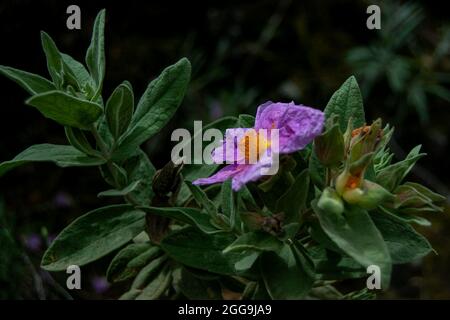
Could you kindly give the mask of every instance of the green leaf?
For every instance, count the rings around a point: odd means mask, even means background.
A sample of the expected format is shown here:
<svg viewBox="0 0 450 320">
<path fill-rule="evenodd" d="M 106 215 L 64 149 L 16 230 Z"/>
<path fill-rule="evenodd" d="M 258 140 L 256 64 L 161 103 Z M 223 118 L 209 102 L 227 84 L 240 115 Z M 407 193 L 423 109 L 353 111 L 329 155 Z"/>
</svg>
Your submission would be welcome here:
<svg viewBox="0 0 450 320">
<path fill-rule="evenodd" d="M 238 126 L 242 128 L 253 128 L 255 123 L 255 117 L 251 115 L 244 114 L 240 114 L 238 118 Z"/>
<path fill-rule="evenodd" d="M 125 132 L 129 125 L 133 114 L 134 106 L 134 98 L 133 93 L 130 82 L 124 82 L 116 88 L 108 100 L 106 104 L 105 112 L 108 125 L 110 131 L 115 139 L 117 139 Z"/>
<path fill-rule="evenodd" d="M 211 165 L 187 165 L 182 168 L 182 173 L 184 180 L 179 191 L 176 203 L 181 206 L 189 199 L 192 194 L 186 182 L 191 182 L 201 177 L 206 177 L 211 175 L 218 169 L 218 165 L 213 164 Z"/>
<path fill-rule="evenodd" d="M 146 153 L 139 148 L 135 153 L 135 155 L 126 160 L 123 166 L 127 173 L 128 179 L 131 183 L 140 180 L 141 182 L 137 186 L 131 193 L 131 195 L 135 201 L 136 201 L 141 205 L 148 205 L 153 197 L 152 182 L 153 177 L 156 171 L 155 167 L 153 165 L 150 161 Z"/>
<path fill-rule="evenodd" d="M 87 138 L 83 130 L 77 128 L 69 127 L 65 127 L 65 131 L 68 142 L 74 147 L 84 153 L 88 155 L 99 157 L 101 156 L 101 153 L 93 148 Z"/>
<path fill-rule="evenodd" d="M 182 268 L 181 273 L 181 278 L 178 285 L 182 294 L 191 300 L 195 300 L 202 299 L 200 300 L 218 299 L 222 299 L 220 292 L 220 287 L 216 281 L 209 281 L 204 279 L 200 279 L 190 272 L 185 269 L 187 268 Z M 217 286 L 217 290 L 215 290 Z"/>
<path fill-rule="evenodd" d="M 83 64 L 79 62 L 69 55 L 64 53 L 61 53 L 61 55 L 62 59 L 65 64 L 72 72 L 75 76 L 78 82 L 81 86 L 91 85 L 93 84 L 93 80 Z"/>
<path fill-rule="evenodd" d="M 19 154 L 13 159 L 9 161 L 6 161 L 0 164 L 0 176 L 12 169 L 30 162 L 52 162 L 61 167 L 78 166 L 95 166 L 100 165 L 105 162 L 103 159 L 86 156 L 86 155 L 71 146 L 64 145 L 42 144 L 38 144 L 30 147 Z"/>
<path fill-rule="evenodd" d="M 102 9 L 98 14 L 95 20 L 92 35 L 91 42 L 87 50 L 86 57 L 86 64 L 95 83 L 98 92 L 100 92 L 102 88 L 105 71 L 105 62 L 104 39 L 105 13 L 105 9 Z"/>
<path fill-rule="evenodd" d="M 142 291 L 143 290 L 135 289 L 131 289 L 119 297 L 119 300 L 134 300 Z"/>
<path fill-rule="evenodd" d="M 324 111 L 326 119 L 329 119 L 334 114 L 338 116 L 339 123 L 341 131 L 345 133 L 349 119 L 352 118 L 354 127 L 359 127 L 364 125 L 365 119 L 362 96 L 357 82 L 355 77 L 351 75 L 332 96 Z"/>
<path fill-rule="evenodd" d="M 390 253 L 392 261 L 395 264 L 409 263 L 417 260 L 423 257 L 432 251 L 432 248 L 427 239 L 418 233 L 407 223 L 394 218 L 386 214 L 374 212 L 371 215 L 373 221 L 378 229 L 381 233 L 386 243 Z"/>
<path fill-rule="evenodd" d="M 205 192 L 198 186 L 194 185 L 190 182 L 186 181 L 186 183 L 198 205 L 202 207 L 210 217 L 215 217 L 217 214 L 217 209 L 214 204 L 207 196 Z"/>
<path fill-rule="evenodd" d="M 265 286 L 269 294 L 272 299 L 281 299 L 285 300 L 300 299 L 304 298 L 311 288 L 314 281 L 314 266 L 309 258 L 305 257 L 296 247 L 285 245 L 279 253 L 269 252 L 264 253 L 261 257 L 260 264 L 261 271 Z"/>
<path fill-rule="evenodd" d="M 138 180 L 133 182 L 126 187 L 120 190 L 113 189 L 104 191 L 99 193 L 98 196 L 99 197 L 110 197 L 125 196 L 129 194 L 135 190 L 141 182 L 141 180 Z"/>
<path fill-rule="evenodd" d="M 82 129 L 87 129 L 99 118 L 103 111 L 101 107 L 98 104 L 77 98 L 69 95 L 61 91 L 51 91 L 35 95 L 26 101 L 27 104 L 37 108 L 44 116 L 57 122 L 63 125 L 74 127 Z"/>
<path fill-rule="evenodd" d="M 114 257 L 109 266 L 106 273 L 108 282 L 117 282 L 124 281 L 133 277 L 136 276 L 140 269 L 140 268 L 144 267 L 147 262 L 151 260 L 158 255 L 159 251 L 158 247 L 154 247 L 148 243 L 132 243 L 123 249 Z M 140 264 L 132 264 L 132 261 L 138 258 L 145 254 L 147 259 L 139 259 L 143 262 Z"/>
<path fill-rule="evenodd" d="M 255 200 L 252 194 L 248 188 L 246 187 L 248 186 L 244 186 L 237 192 L 238 198 L 238 207 L 242 209 L 241 211 L 255 211 L 259 212 L 261 210 L 260 209 Z"/>
<path fill-rule="evenodd" d="M 262 252 L 263 251 L 245 250 L 244 251 L 240 251 L 242 258 L 236 262 L 234 266 L 237 272 L 244 271 L 245 271 L 251 268 L 255 263 L 258 258 Z"/>
<path fill-rule="evenodd" d="M 146 285 L 164 265 L 167 259 L 167 255 L 164 255 L 160 257 L 153 260 L 141 270 L 140 271 L 134 280 L 131 287 L 133 289 L 143 289 Z"/>
<path fill-rule="evenodd" d="M 143 289 L 142 293 L 135 298 L 137 300 L 154 300 L 159 298 L 167 289 L 170 285 L 172 281 L 172 275 L 170 267 L 166 267 Z"/>
<path fill-rule="evenodd" d="M 175 207 L 170 207 L 166 208 L 160 207 L 139 207 L 143 210 L 148 213 L 170 218 L 182 222 L 195 226 L 203 232 L 209 234 L 217 233 L 222 231 L 217 229 L 211 224 L 210 219 L 211 217 L 197 209 L 193 208 Z"/>
<path fill-rule="evenodd" d="M 328 250 L 321 246 L 314 246 L 307 249 L 314 262 L 318 278 L 322 280 L 340 280 L 367 277 L 366 269 L 352 258 L 346 255 L 342 255 L 336 252 Z"/>
<path fill-rule="evenodd" d="M 285 215 L 284 222 L 286 224 L 293 222 L 299 222 L 301 210 L 304 209 L 308 193 L 310 180 L 309 177 L 308 170 L 306 169 L 297 175 L 293 184 L 281 197 L 277 202 L 276 207 L 276 212 L 284 212 Z"/>
<path fill-rule="evenodd" d="M 344 157 L 344 140 L 343 135 L 339 128 L 339 124 L 337 123 L 331 126 L 333 127 L 327 129 L 323 134 L 315 138 L 314 143 L 314 151 L 316 155 L 319 160 L 324 166 L 331 167 L 337 167 L 342 161 Z"/>
<path fill-rule="evenodd" d="M 110 131 L 109 130 L 106 118 L 106 115 L 103 113 L 99 118 L 97 121 L 97 130 L 99 134 L 105 143 L 109 150 L 110 149 L 111 149 L 115 143 L 114 144 L 114 139 Z M 131 154 L 129 155 L 133 154 L 135 153 L 129 153 Z"/>
<path fill-rule="evenodd" d="M 379 266 L 382 276 L 381 280 L 383 288 L 387 288 L 390 282 L 391 268 L 391 258 L 386 244 L 381 234 L 372 221 L 367 211 L 357 207 L 348 208 L 343 215 L 331 214 L 322 210 L 317 207 L 317 202 L 315 199 L 311 204 L 320 222 L 321 227 L 334 243 L 342 250 L 351 257 L 364 266 L 375 265 Z"/>
<path fill-rule="evenodd" d="M 393 191 L 397 187 L 410 171 L 419 159 L 426 155 L 425 153 L 420 153 L 421 145 L 419 145 L 414 148 L 409 153 L 404 160 L 398 162 L 385 167 L 380 170 L 377 174 L 376 179 L 377 183 L 378 183 L 389 191 Z"/>
<path fill-rule="evenodd" d="M 416 216 L 408 214 L 403 213 L 398 210 L 381 206 L 380 205 L 377 209 L 381 212 L 388 215 L 392 218 L 401 222 L 408 223 L 415 223 L 421 226 L 427 227 L 431 226 L 431 222 L 425 218 L 424 217 Z"/>
<path fill-rule="evenodd" d="M 230 223 L 230 228 L 233 229 L 236 223 L 236 211 L 234 199 L 234 194 L 232 188 L 231 180 L 229 179 L 222 184 L 221 191 L 222 200 L 221 204 L 222 208 L 222 213 L 229 219 Z"/>
<path fill-rule="evenodd" d="M 133 150 L 151 137 L 164 127 L 174 114 L 181 103 L 183 99 L 190 79 L 191 69 L 191 65 L 187 59 L 183 58 L 175 64 L 165 69 L 159 77 L 150 83 L 140 100 L 138 104 L 129 129 L 122 137 L 119 142 L 119 147 L 113 156 L 119 159 L 125 157 L 129 152 Z"/>
<path fill-rule="evenodd" d="M 58 89 L 62 87 L 63 81 L 63 64 L 62 57 L 56 45 L 49 35 L 43 31 L 41 31 L 41 39 L 42 47 L 44 51 L 47 61 L 47 67 L 50 75 L 55 85 Z"/>
<path fill-rule="evenodd" d="M 283 244 L 277 238 L 273 236 L 268 233 L 259 231 L 253 231 L 244 234 L 239 237 L 232 243 L 224 249 L 223 253 L 228 253 L 232 251 L 243 251 L 247 250 L 266 251 L 279 251 L 282 247 Z"/>
<path fill-rule="evenodd" d="M 32 95 L 54 90 L 56 89 L 54 85 L 49 81 L 41 76 L 24 71 L 10 67 L 4 66 L 0 66 L 0 73 L 7 77 L 18 84 L 29 93 Z"/>
<path fill-rule="evenodd" d="M 86 214 L 78 218 L 63 230 L 52 243 L 43 256 L 41 264 L 42 268 L 49 271 L 63 271 L 70 265 L 76 265 L 81 266 L 96 260 L 102 257 L 125 244 L 138 234 L 144 229 L 145 219 L 145 212 L 134 209 L 128 205 L 116 205 L 97 209 Z"/>
<path fill-rule="evenodd" d="M 308 168 L 310 176 L 312 181 L 316 186 L 321 188 L 325 188 L 326 170 L 324 169 L 326 169 L 320 162 L 315 152 L 312 152 L 310 158 L 309 156 Z"/>
<path fill-rule="evenodd" d="M 171 257 L 177 261 L 190 267 L 220 274 L 235 274 L 234 264 L 240 256 L 232 253 L 225 255 L 222 252 L 230 243 L 234 241 L 234 237 L 229 234 L 221 233 L 210 235 L 203 233 L 192 227 L 188 227 L 173 232 L 164 238 L 161 244 L 161 248 Z"/>
<path fill-rule="evenodd" d="M 397 189 L 406 187 L 413 188 L 423 196 L 430 200 L 434 203 L 440 203 L 445 201 L 446 197 L 434 192 L 426 187 L 420 184 L 412 182 L 406 182 L 406 183 L 398 188 Z"/>
</svg>

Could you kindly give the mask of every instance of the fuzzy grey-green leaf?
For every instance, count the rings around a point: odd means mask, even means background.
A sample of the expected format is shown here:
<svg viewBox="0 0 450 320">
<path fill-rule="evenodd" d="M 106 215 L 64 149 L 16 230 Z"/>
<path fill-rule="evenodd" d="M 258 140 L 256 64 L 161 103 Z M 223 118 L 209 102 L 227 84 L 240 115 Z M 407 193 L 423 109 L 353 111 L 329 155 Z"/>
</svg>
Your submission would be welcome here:
<svg viewBox="0 0 450 320">
<path fill-rule="evenodd" d="M 110 131 L 116 140 L 125 132 L 129 125 L 131 121 L 133 113 L 134 107 L 134 99 L 133 92 L 131 86 L 128 82 L 124 82 L 116 88 L 107 101 L 106 106 L 105 112 L 108 125 Z"/>
<path fill-rule="evenodd" d="M 91 41 L 86 54 L 86 64 L 94 81 L 96 85 L 97 93 L 101 90 L 103 82 L 105 71 L 105 62 L 104 39 L 105 13 L 105 9 L 102 9 L 98 14 L 94 22 L 94 24 Z"/>
<path fill-rule="evenodd" d="M 357 82 L 355 77 L 351 75 L 332 96 L 327 105 L 324 111 L 326 119 L 329 119 L 334 114 L 338 116 L 339 123 L 341 131 L 345 133 L 349 119 L 352 118 L 354 127 L 359 127 L 364 125 L 365 119 L 362 96 Z"/>
<path fill-rule="evenodd" d="M 87 156 L 78 150 L 71 146 L 65 145 L 43 144 L 37 144 L 39 145 L 34 145 L 23 151 L 10 161 L 6 161 L 0 164 L 0 176 L 1 176 L 13 168 L 32 162 L 52 162 L 61 167 L 78 166 L 95 166 L 103 164 L 105 162 L 103 159 Z"/>
<path fill-rule="evenodd" d="M 137 210 L 128 205 L 116 205 L 97 209 L 86 214 L 78 218 L 63 230 L 52 243 L 45 253 L 42 259 L 41 267 L 49 271 L 63 271 L 70 265 L 76 265 L 81 266 L 98 259 L 102 257 L 125 244 L 144 229 L 145 215 L 143 211 Z"/>
<path fill-rule="evenodd" d="M 88 129 L 100 116 L 104 110 L 97 104 L 86 100 L 79 99 L 61 91 L 50 91 L 36 95 L 35 95 L 27 100 L 26 103 L 38 109 L 44 116 L 57 122 L 63 125 L 84 129 Z"/>
<path fill-rule="evenodd" d="M 139 101 L 129 129 L 122 137 L 119 142 L 119 147 L 116 151 L 113 156 L 118 159 L 123 159 L 128 154 L 164 127 L 177 110 L 183 99 L 190 79 L 191 65 L 187 59 L 183 58 L 175 64 L 165 69 L 159 77 L 151 82 Z"/>
<path fill-rule="evenodd" d="M 29 93 L 32 95 L 54 90 L 56 89 L 53 83 L 42 77 L 38 75 L 17 69 L 10 67 L 4 66 L 0 66 L 0 73 L 17 83 Z"/>
<path fill-rule="evenodd" d="M 152 247 L 152 245 L 148 243 L 132 243 L 127 246 L 118 252 L 111 262 L 106 272 L 107 278 L 109 282 L 118 282 L 126 280 L 134 276 L 138 273 L 139 269 L 137 268 L 129 268 L 128 265 L 132 260 L 145 252 L 149 250 L 156 251 L 159 249 L 156 247 Z"/>
<path fill-rule="evenodd" d="M 323 210 L 317 207 L 317 202 L 315 199 L 311 204 L 314 211 L 319 219 L 321 227 L 333 242 L 343 251 L 362 265 L 366 267 L 370 265 L 377 265 L 381 269 L 382 277 L 382 287 L 386 289 L 389 284 L 392 266 L 392 263 L 388 248 L 380 232 L 372 221 L 367 211 L 356 207 L 351 207 L 347 208 L 343 215 L 334 214 Z"/>
<path fill-rule="evenodd" d="M 85 134 L 83 130 L 77 128 L 69 127 L 66 126 L 65 129 L 66 136 L 69 143 L 74 147 L 84 153 L 88 155 L 96 156 L 100 156 L 100 152 L 94 149 L 94 148 L 90 143 Z"/>
<path fill-rule="evenodd" d="M 407 223 L 394 218 L 386 214 L 374 212 L 370 215 L 376 226 L 381 233 L 388 247 L 393 263 L 397 264 L 413 262 L 423 257 L 432 251 L 432 248 L 428 240 L 418 233 Z"/>
</svg>

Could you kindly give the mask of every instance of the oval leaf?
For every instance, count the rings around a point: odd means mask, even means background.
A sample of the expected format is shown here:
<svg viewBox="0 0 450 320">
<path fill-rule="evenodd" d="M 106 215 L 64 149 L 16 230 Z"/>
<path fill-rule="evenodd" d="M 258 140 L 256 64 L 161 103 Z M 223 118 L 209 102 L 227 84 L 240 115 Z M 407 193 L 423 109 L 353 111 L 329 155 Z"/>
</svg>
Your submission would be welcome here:
<svg viewBox="0 0 450 320">
<path fill-rule="evenodd" d="M 339 126 L 342 132 L 345 132 L 350 118 L 352 118 L 354 127 L 359 127 L 364 125 L 365 119 L 362 96 L 357 82 L 355 77 L 351 75 L 332 96 L 327 105 L 324 111 L 326 119 L 329 119 L 334 114 L 338 115 Z"/>
<path fill-rule="evenodd" d="M 136 210 L 128 205 L 117 205 L 100 208 L 90 212 L 78 218 L 63 230 L 53 242 L 45 253 L 41 263 L 42 268 L 51 271 L 63 271 L 70 265 L 76 265 L 81 266 L 98 259 L 102 257 L 125 244 L 144 229 L 145 215 L 144 211 Z"/>
<path fill-rule="evenodd" d="M 24 71 L 5 66 L 0 66 L 0 73 L 17 83 L 29 93 L 32 95 L 54 90 L 56 89 L 54 85 L 49 81 L 41 76 Z"/>
<path fill-rule="evenodd" d="M 324 231 L 337 246 L 356 261 L 366 267 L 370 265 L 377 265 L 381 270 L 382 275 L 381 280 L 383 288 L 387 288 L 389 284 L 392 266 L 391 259 L 388 248 L 381 234 L 372 221 L 367 211 L 356 207 L 348 208 L 343 215 L 339 215 L 324 211 L 317 207 L 317 202 L 315 199 L 311 204 L 315 212 Z"/>
<path fill-rule="evenodd" d="M 98 14 L 95 20 L 92 35 L 91 42 L 88 48 L 86 55 L 86 64 L 96 85 L 97 91 L 98 93 L 101 89 L 105 72 L 105 63 L 104 40 L 105 12 L 105 9 L 102 9 Z"/>
<path fill-rule="evenodd" d="M 6 161 L 0 164 L 0 176 L 1 176 L 13 168 L 32 162 L 52 162 L 61 167 L 78 166 L 95 166 L 103 164 L 105 160 L 98 158 L 87 156 L 78 150 L 71 146 L 66 145 L 38 144 L 30 147 L 19 154 L 13 159 L 9 161 Z"/>
<path fill-rule="evenodd" d="M 201 232 L 192 227 L 188 227 L 174 232 L 167 236 L 161 243 L 162 249 L 170 256 L 174 259 L 190 267 L 220 274 L 235 274 L 234 264 L 242 257 L 240 255 L 231 252 L 225 256 L 222 252 L 235 238 L 229 234 L 220 233 L 213 235 L 208 235 Z"/>
<path fill-rule="evenodd" d="M 183 58 L 175 64 L 165 69 L 159 77 L 151 82 L 138 103 L 130 128 L 120 141 L 118 151 L 117 149 L 113 156 L 118 159 L 122 159 L 137 147 L 151 137 L 166 125 L 173 115 L 183 100 L 190 79 L 191 69 L 191 65 L 187 59 Z"/>
<path fill-rule="evenodd" d="M 128 82 L 124 82 L 116 88 L 108 100 L 106 104 L 106 110 L 105 108 L 106 117 L 109 129 L 115 139 L 119 138 L 126 130 L 130 124 L 133 112 L 134 106 L 134 99 L 133 92 L 131 86 Z"/>
<path fill-rule="evenodd" d="M 100 116 L 103 110 L 98 104 L 85 100 L 74 97 L 61 91 L 51 91 L 36 95 L 28 99 L 26 103 L 38 109 L 44 116 L 57 122 L 63 125 L 84 129 L 88 129 Z"/>
</svg>

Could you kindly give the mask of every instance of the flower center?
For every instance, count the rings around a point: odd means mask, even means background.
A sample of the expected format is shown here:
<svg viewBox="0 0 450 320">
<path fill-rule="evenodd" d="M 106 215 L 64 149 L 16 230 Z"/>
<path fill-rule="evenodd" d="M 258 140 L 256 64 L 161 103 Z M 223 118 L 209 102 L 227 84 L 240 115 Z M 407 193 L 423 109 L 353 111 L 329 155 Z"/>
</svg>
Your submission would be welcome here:
<svg viewBox="0 0 450 320">
<path fill-rule="evenodd" d="M 246 164 L 254 164 L 261 159 L 260 158 L 266 150 L 270 147 L 271 143 L 269 139 L 267 139 L 267 132 L 258 132 L 252 129 L 245 133 L 244 137 L 240 140 L 238 144 L 238 148 L 240 155 L 244 157 Z"/>
</svg>

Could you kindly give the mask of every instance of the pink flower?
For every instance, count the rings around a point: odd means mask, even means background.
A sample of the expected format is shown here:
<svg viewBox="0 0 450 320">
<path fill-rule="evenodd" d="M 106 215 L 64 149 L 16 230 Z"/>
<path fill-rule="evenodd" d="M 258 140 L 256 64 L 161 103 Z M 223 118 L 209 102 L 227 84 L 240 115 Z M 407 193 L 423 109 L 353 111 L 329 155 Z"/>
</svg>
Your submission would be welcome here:
<svg viewBox="0 0 450 320">
<path fill-rule="evenodd" d="M 302 149 L 321 133 L 324 125 L 324 114 L 320 111 L 312 108 L 291 103 L 274 103 L 269 101 L 258 107 L 255 121 L 256 139 L 251 139 L 260 143 L 249 144 L 249 139 L 246 140 L 246 132 L 250 132 L 255 133 L 255 131 L 247 129 L 231 129 L 241 132 L 237 142 L 232 145 L 226 145 L 225 140 L 222 146 L 214 150 L 212 156 L 215 162 L 222 163 L 225 158 L 226 148 L 233 148 L 235 162 L 226 166 L 210 177 L 197 179 L 192 183 L 198 185 L 204 185 L 217 183 L 232 179 L 232 187 L 235 191 L 239 190 L 242 186 L 251 181 L 255 181 L 262 178 L 261 169 L 270 167 L 272 165 L 273 153 L 286 154 L 295 152 Z M 271 148 L 272 142 L 267 138 L 269 135 L 262 137 L 258 132 L 259 129 L 265 129 L 269 132 L 274 129 L 278 129 L 278 141 L 277 148 Z M 249 161 L 249 152 L 254 152 L 258 162 L 249 164 L 246 160 L 242 164 L 242 157 Z M 265 145 L 262 151 L 256 145 Z M 261 144 L 260 139 L 265 142 Z"/>
</svg>

